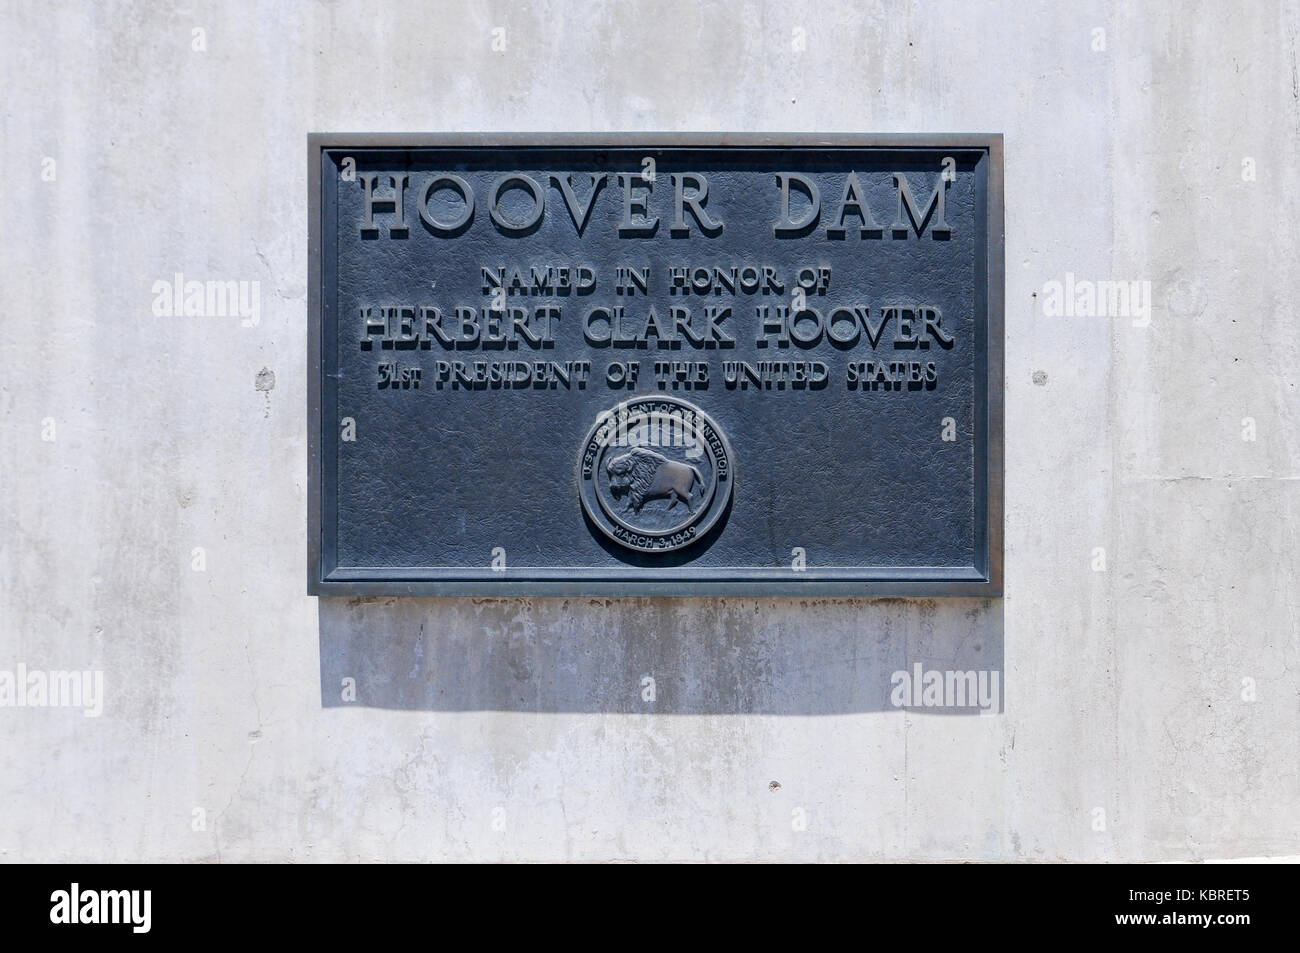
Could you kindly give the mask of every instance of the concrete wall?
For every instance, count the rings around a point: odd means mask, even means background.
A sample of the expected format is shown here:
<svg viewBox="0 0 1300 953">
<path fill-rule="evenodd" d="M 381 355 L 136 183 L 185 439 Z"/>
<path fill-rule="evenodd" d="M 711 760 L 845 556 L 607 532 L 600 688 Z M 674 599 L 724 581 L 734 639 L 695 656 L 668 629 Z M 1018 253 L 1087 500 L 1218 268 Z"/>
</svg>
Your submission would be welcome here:
<svg viewBox="0 0 1300 953">
<path fill-rule="evenodd" d="M 1300 415 L 1296 200 L 1300 127 L 1294 4 L 821 3 L 432 3 L 7 3 L 0 6 L 0 309 L 4 323 L 0 381 L 0 668 L 102 670 L 103 715 L 64 708 L 0 708 L 0 857 L 8 860 L 813 859 L 1110 860 L 1300 854 Z M 1006 599 L 999 601 L 318 600 L 306 597 L 306 132 L 316 130 L 1003 131 L 1007 139 Z M 1006 695 L 997 714 L 902 712 L 890 704 L 890 673 L 920 663 L 931 669 L 998 669 Z M 260 282 L 260 319 L 155 317 L 151 286 L 174 276 Z M 1044 286 L 1075 278 L 1150 281 L 1151 318 L 1047 315 Z M 357 702 L 341 701 L 341 679 L 356 678 Z"/>
</svg>

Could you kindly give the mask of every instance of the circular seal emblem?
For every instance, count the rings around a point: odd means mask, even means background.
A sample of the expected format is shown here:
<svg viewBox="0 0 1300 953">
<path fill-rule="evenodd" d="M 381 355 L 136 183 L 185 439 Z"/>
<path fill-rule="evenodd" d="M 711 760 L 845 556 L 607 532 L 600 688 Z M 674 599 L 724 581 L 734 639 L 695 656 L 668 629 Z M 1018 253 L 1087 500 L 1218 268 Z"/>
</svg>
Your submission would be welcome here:
<svg viewBox="0 0 1300 953">
<path fill-rule="evenodd" d="M 706 534 L 727 508 L 736 475 L 731 447 L 715 422 L 696 406 L 675 397 L 654 395 L 629 399 L 600 414 L 584 439 L 577 464 L 581 503 L 588 517 L 608 536 L 627 548 L 644 552 L 667 552 L 688 546 Z"/>
</svg>

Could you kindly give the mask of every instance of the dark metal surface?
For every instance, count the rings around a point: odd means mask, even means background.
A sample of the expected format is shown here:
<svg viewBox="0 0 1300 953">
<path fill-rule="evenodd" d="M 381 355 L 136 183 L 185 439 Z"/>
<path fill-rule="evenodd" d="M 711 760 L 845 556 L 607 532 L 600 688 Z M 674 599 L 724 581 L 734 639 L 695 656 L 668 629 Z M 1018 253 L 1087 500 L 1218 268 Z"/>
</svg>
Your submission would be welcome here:
<svg viewBox="0 0 1300 953">
<path fill-rule="evenodd" d="M 320 594 L 507 595 L 1000 595 L 1002 566 L 1002 161 L 1000 136 L 625 135 L 331 135 L 310 136 L 309 592 Z M 820 193 L 820 215 L 806 225 L 812 192 Z M 635 382 L 618 375 L 635 363 Z"/>
</svg>

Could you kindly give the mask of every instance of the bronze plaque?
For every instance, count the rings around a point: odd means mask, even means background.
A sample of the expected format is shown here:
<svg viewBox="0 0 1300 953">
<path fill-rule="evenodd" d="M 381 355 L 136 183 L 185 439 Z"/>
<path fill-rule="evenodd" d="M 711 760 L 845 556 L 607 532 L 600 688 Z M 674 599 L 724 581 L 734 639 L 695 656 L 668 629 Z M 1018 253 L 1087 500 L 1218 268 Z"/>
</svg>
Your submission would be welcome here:
<svg viewBox="0 0 1300 953">
<path fill-rule="evenodd" d="M 317 594 L 886 595 L 1001 595 L 1002 434 L 1002 164 L 1000 136 L 694 136 L 314 135 L 310 137 L 310 591 Z"/>
</svg>

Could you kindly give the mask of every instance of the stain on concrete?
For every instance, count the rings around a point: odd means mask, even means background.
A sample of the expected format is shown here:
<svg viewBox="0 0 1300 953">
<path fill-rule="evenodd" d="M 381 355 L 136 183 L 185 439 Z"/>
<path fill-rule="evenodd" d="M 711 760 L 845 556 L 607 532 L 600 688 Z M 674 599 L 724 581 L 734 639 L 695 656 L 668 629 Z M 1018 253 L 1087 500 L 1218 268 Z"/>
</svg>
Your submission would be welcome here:
<svg viewBox="0 0 1300 953">
<path fill-rule="evenodd" d="M 269 368 L 263 367 L 258 373 L 255 378 L 255 390 L 264 393 L 266 397 L 266 408 L 264 414 L 264 418 L 269 418 L 270 404 L 270 392 L 275 388 L 275 375 Z"/>
</svg>

